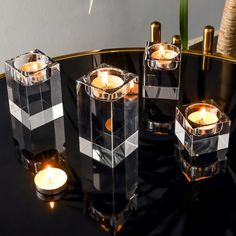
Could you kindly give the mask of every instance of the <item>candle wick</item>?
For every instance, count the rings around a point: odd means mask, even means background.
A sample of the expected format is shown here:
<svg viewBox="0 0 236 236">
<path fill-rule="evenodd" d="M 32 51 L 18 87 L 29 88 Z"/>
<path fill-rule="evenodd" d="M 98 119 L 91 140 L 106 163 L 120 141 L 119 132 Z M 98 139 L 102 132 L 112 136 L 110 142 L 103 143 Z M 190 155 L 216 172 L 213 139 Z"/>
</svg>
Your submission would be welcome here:
<svg viewBox="0 0 236 236">
<path fill-rule="evenodd" d="M 53 182 L 51 177 L 50 176 L 48 180 L 50 185 L 51 183 L 52 185 L 52 181 Z"/>
</svg>

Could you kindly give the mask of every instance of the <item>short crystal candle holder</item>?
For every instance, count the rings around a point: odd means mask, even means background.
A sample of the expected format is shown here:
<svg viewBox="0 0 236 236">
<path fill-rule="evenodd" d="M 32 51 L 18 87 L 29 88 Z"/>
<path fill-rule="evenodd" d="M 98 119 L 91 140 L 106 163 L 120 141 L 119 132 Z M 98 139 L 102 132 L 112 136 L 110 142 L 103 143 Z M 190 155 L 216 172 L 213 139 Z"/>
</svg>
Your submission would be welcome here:
<svg viewBox="0 0 236 236">
<path fill-rule="evenodd" d="M 5 70 L 8 94 L 10 110 L 11 115 L 15 117 L 20 122 L 30 130 L 33 130 L 43 125 L 63 116 L 63 111 L 61 87 L 60 71 L 59 64 L 37 49 L 26 53 L 9 60 L 5 64 Z"/>
<path fill-rule="evenodd" d="M 199 181 L 213 177 L 217 175 L 225 173 L 226 169 L 227 159 L 226 154 L 228 150 L 229 149 L 223 149 L 216 152 L 213 152 L 205 154 L 198 156 L 189 156 L 188 152 L 184 149 L 179 148 L 178 155 L 178 161 L 182 172 L 186 178 L 189 182 L 198 181 Z"/>
<path fill-rule="evenodd" d="M 207 101 L 180 106 L 177 106 L 176 110 L 175 129 L 175 133 L 179 141 L 184 147 L 190 156 L 196 156 L 217 151 L 224 149 L 228 147 L 230 128 L 231 121 L 224 112 L 211 100 Z"/>
<path fill-rule="evenodd" d="M 138 148 L 138 76 L 134 74 L 110 66 L 106 64 L 102 64 L 99 68 L 84 76 L 77 80 L 77 100 L 78 118 L 79 138 L 80 152 L 112 168 L 118 165 L 123 160 L 133 153 Z"/>
<path fill-rule="evenodd" d="M 177 46 L 167 43 L 159 43 L 155 44 L 148 42 L 145 49 L 143 67 L 144 67 L 144 71 L 142 83 L 142 109 L 143 113 L 144 125 L 148 131 L 163 133 L 173 133 L 174 127 L 175 108 L 179 99 L 180 76 L 181 50 Z"/>
</svg>

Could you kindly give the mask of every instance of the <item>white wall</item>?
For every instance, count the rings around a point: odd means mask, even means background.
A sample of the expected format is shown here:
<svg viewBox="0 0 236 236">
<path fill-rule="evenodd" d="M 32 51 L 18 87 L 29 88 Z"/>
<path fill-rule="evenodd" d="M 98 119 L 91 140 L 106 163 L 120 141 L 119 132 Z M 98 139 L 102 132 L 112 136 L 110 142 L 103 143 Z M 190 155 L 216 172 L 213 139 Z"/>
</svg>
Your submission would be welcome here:
<svg viewBox="0 0 236 236">
<path fill-rule="evenodd" d="M 0 72 L 3 72 L 3 63 L 5 60 L 35 48 L 42 50 L 48 55 L 53 56 L 94 49 L 99 49 L 119 47 L 127 47 L 144 46 L 145 41 L 149 39 L 149 25 L 151 21 L 158 20 L 162 22 L 163 39 L 168 41 L 173 34 L 179 33 L 178 12 L 179 14 L 179 0 L 94 0 L 94 3 L 91 15 L 88 15 L 88 10 L 89 0 L 0 0 L 1 17 L 0 22 Z M 189 0 L 189 28 L 190 38 L 196 37 L 202 35 L 202 28 L 209 23 L 218 29 L 224 4 L 224 0 Z"/>
</svg>

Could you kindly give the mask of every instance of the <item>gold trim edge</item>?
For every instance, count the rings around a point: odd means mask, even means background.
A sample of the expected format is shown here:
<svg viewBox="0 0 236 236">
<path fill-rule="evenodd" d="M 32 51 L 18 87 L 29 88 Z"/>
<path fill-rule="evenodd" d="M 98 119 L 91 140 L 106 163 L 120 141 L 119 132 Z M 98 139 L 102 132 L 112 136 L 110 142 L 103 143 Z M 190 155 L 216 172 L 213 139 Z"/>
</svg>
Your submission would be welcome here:
<svg viewBox="0 0 236 236">
<path fill-rule="evenodd" d="M 60 61 L 74 58 L 79 57 L 92 55 L 99 54 L 126 52 L 140 52 L 144 51 L 144 48 L 142 47 L 138 47 L 136 48 L 120 48 L 96 50 L 93 50 L 76 53 L 68 54 L 60 56 L 59 56 L 52 58 L 56 61 L 60 62 Z M 225 61 L 234 62 L 236 63 L 236 59 L 235 57 L 227 56 L 217 53 L 211 54 L 203 54 L 203 52 L 201 51 L 189 50 L 185 50 L 181 52 L 184 54 L 195 55 L 202 56 L 206 56 L 211 58 L 225 60 Z M 0 80 L 5 78 L 5 73 L 1 73 L 3 74 L 0 74 Z"/>
</svg>

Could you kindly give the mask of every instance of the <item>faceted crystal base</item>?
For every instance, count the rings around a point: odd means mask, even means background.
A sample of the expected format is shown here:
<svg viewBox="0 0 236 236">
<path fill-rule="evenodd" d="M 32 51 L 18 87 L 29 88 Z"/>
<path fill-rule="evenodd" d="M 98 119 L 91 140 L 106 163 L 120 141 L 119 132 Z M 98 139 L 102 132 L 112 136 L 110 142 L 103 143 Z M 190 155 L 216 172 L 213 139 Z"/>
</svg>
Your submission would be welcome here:
<svg viewBox="0 0 236 236">
<path fill-rule="evenodd" d="M 97 161 L 101 162 L 103 164 L 108 166 L 112 168 L 116 167 L 120 162 L 126 158 L 138 148 L 138 131 L 137 131 L 118 146 L 113 150 L 110 150 L 101 146 L 91 142 L 81 137 L 79 137 L 79 141 L 80 149 L 81 153 L 82 153 L 92 158 Z"/>
<path fill-rule="evenodd" d="M 226 169 L 226 165 L 227 159 L 226 154 L 228 149 L 221 150 L 217 152 L 214 152 L 193 157 L 187 154 L 189 153 L 184 149 L 179 149 L 178 155 L 178 159 L 182 172 L 186 178 L 189 182 L 202 180 L 205 179 L 210 178 L 216 175 L 224 173 Z"/>
<path fill-rule="evenodd" d="M 175 110 L 177 103 L 177 101 L 170 100 L 164 99 L 156 99 L 142 98 L 142 119 L 143 125 L 145 130 L 153 133 L 164 134 L 162 135 L 170 134 L 174 133 L 174 124 Z"/>
</svg>

